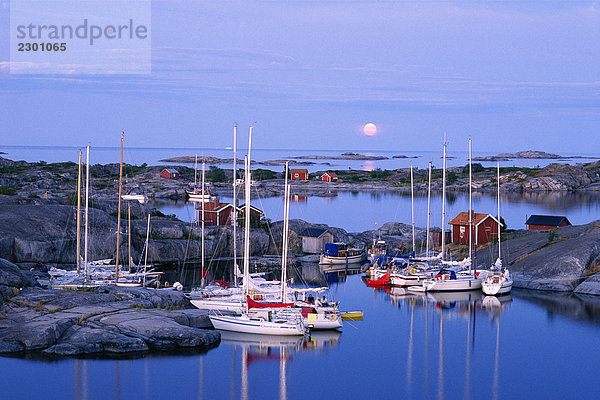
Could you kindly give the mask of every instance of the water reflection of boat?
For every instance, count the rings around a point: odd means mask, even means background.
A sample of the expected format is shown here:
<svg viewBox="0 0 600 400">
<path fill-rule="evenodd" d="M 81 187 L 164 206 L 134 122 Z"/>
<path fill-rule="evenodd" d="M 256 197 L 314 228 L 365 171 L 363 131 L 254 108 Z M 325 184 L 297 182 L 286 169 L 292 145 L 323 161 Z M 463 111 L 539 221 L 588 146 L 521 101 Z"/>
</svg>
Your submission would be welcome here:
<svg viewBox="0 0 600 400">
<path fill-rule="evenodd" d="M 319 331 L 317 332 L 312 332 L 310 336 L 305 339 L 301 349 L 306 350 L 318 350 L 323 351 L 329 348 L 335 347 L 339 344 L 342 333 L 338 331 Z"/>
<path fill-rule="evenodd" d="M 455 303 L 453 304 L 462 303 L 472 303 L 477 302 L 482 300 L 484 296 L 482 292 L 478 291 L 471 291 L 467 292 L 427 292 L 427 298 L 432 301 L 438 304 L 447 303 L 445 304 Z"/>
<path fill-rule="evenodd" d="M 410 291 L 405 287 L 398 287 L 392 286 L 389 293 L 391 298 L 394 299 L 404 298 L 417 295 L 417 293 L 415 292 Z"/>
<path fill-rule="evenodd" d="M 349 268 L 341 266 L 325 266 L 321 265 L 320 267 L 326 282 L 329 285 L 340 282 L 345 282 L 348 275 L 355 275 L 360 273 L 360 267 L 356 268 Z"/>
<path fill-rule="evenodd" d="M 221 331 L 221 339 L 222 343 L 233 344 L 256 348 L 277 347 L 300 348 L 304 340 L 304 337 L 292 336 L 282 336 L 262 335 L 228 331 Z"/>
<path fill-rule="evenodd" d="M 339 344 L 342 333 L 339 331 L 324 331 L 312 332 L 309 337 L 260 335 L 226 331 L 221 331 L 221 343 L 245 347 L 257 351 L 271 351 L 285 348 L 289 355 L 292 351 L 317 350 L 322 350 L 335 347 Z"/>
<path fill-rule="evenodd" d="M 510 294 L 502 296 L 485 296 L 482 300 L 482 307 L 489 310 L 496 310 L 501 309 L 505 305 L 512 302 L 512 296 Z"/>
</svg>

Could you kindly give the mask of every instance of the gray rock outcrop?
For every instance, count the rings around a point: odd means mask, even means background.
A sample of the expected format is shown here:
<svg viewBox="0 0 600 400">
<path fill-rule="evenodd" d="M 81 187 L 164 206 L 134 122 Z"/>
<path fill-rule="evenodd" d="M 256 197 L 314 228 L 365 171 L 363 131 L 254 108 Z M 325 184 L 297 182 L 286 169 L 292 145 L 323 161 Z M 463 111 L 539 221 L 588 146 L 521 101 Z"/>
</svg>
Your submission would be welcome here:
<svg viewBox="0 0 600 400">
<path fill-rule="evenodd" d="M 91 292 L 50 290 L 31 288 L 25 289 L 18 295 L 4 302 L 0 308 L 0 353 L 13 353 L 27 351 L 40 351 L 48 355 L 72 356 L 99 353 L 119 354 L 141 352 L 153 350 L 206 349 L 217 345 L 221 339 L 218 332 L 206 329 L 212 327 L 206 311 L 193 308 L 185 296 L 178 291 L 136 288 L 98 287 Z"/>
<path fill-rule="evenodd" d="M 600 295 L 600 272 L 597 272 L 588 278 L 575 288 L 574 292 L 579 294 Z"/>
<path fill-rule="evenodd" d="M 600 220 L 584 225 L 563 227 L 551 232 L 546 231 L 521 234 L 517 237 L 502 243 L 502 254 L 504 265 L 509 267 L 514 281 L 513 286 L 531 289 L 561 291 L 572 291 L 584 281 L 600 260 Z M 477 264 L 482 267 L 486 267 L 492 264 L 497 257 L 497 245 L 477 252 Z"/>
</svg>

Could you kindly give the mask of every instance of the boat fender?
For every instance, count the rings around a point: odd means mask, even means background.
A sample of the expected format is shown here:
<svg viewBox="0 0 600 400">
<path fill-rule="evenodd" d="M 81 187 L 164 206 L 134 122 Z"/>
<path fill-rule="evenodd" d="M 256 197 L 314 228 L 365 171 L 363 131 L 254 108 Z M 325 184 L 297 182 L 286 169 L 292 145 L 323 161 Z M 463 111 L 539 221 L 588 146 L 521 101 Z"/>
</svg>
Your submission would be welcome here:
<svg viewBox="0 0 600 400">
<path fill-rule="evenodd" d="M 501 277 L 504 278 L 504 274 L 501 274 Z"/>
<path fill-rule="evenodd" d="M 183 286 L 180 282 L 175 282 L 173 285 L 173 289 L 174 287 L 177 291 L 181 291 L 183 290 Z"/>
<path fill-rule="evenodd" d="M 410 274 L 414 274 L 412 275 L 416 274 L 416 272 L 415 268 L 411 268 L 410 273 Z"/>
<path fill-rule="evenodd" d="M 437 275 L 436 278 L 438 280 L 442 280 L 443 277 L 441 275 Z"/>
<path fill-rule="evenodd" d="M 165 281 L 164 286 L 165 288 L 169 287 L 169 285 L 168 281 Z"/>
<path fill-rule="evenodd" d="M 337 315 L 335 314 L 331 314 L 330 313 L 329 318 L 331 321 L 335 321 L 337 319 Z"/>
</svg>

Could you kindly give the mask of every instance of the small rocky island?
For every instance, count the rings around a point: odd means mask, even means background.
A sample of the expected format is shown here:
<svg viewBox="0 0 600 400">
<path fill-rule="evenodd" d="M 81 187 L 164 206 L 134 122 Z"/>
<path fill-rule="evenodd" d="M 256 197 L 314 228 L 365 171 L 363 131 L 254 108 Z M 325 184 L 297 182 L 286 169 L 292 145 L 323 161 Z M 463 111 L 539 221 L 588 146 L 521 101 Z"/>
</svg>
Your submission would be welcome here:
<svg viewBox="0 0 600 400">
<path fill-rule="evenodd" d="M 529 151 L 520 151 L 516 153 L 501 153 L 497 155 L 493 156 L 477 157 L 473 157 L 473 161 L 508 161 L 516 159 L 542 159 L 553 160 L 582 159 L 596 159 L 595 157 L 575 156 L 562 156 L 557 154 L 549 153 L 542 151 L 527 150 Z"/>
<path fill-rule="evenodd" d="M 345 152 L 338 156 L 322 155 L 307 155 L 290 157 L 293 159 L 316 159 L 339 160 L 386 160 L 389 158 L 384 156 L 365 155 L 357 153 L 351 152 Z"/>
</svg>

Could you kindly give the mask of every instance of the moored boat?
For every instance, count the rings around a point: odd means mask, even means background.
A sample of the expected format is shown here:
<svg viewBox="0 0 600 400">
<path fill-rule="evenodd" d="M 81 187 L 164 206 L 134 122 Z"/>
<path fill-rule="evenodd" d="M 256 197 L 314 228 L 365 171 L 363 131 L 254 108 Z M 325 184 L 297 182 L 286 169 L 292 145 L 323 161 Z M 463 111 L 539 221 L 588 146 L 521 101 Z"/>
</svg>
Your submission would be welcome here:
<svg viewBox="0 0 600 400">
<path fill-rule="evenodd" d="M 482 286 L 482 280 L 478 278 L 475 274 L 457 274 L 454 270 L 441 269 L 434 279 L 425 280 L 422 285 L 425 291 L 460 291 L 479 290 Z"/>
<path fill-rule="evenodd" d="M 329 243 L 325 244 L 325 248 L 322 254 L 321 253 L 319 264 L 344 264 L 359 263 L 365 260 L 365 254 L 362 249 L 350 248 L 344 243 L 338 242 L 340 243 Z"/>
<path fill-rule="evenodd" d="M 505 268 L 502 272 L 501 249 L 501 244 L 500 225 L 498 228 L 498 258 L 494 265 L 490 269 L 482 283 L 482 291 L 487 295 L 498 295 L 510 293 L 513 282 L 509 270 Z M 500 221 L 500 197 L 499 178 L 500 172 L 499 163 L 497 164 L 498 200 L 498 221 Z"/>
<path fill-rule="evenodd" d="M 216 311 L 210 312 L 209 317 L 215 329 L 247 333 L 267 335 L 279 335 L 292 336 L 305 335 L 306 329 L 303 320 L 300 314 L 292 316 L 274 311 L 270 309 L 259 309 L 261 310 L 247 312 L 240 315 L 224 315 Z"/>
</svg>

